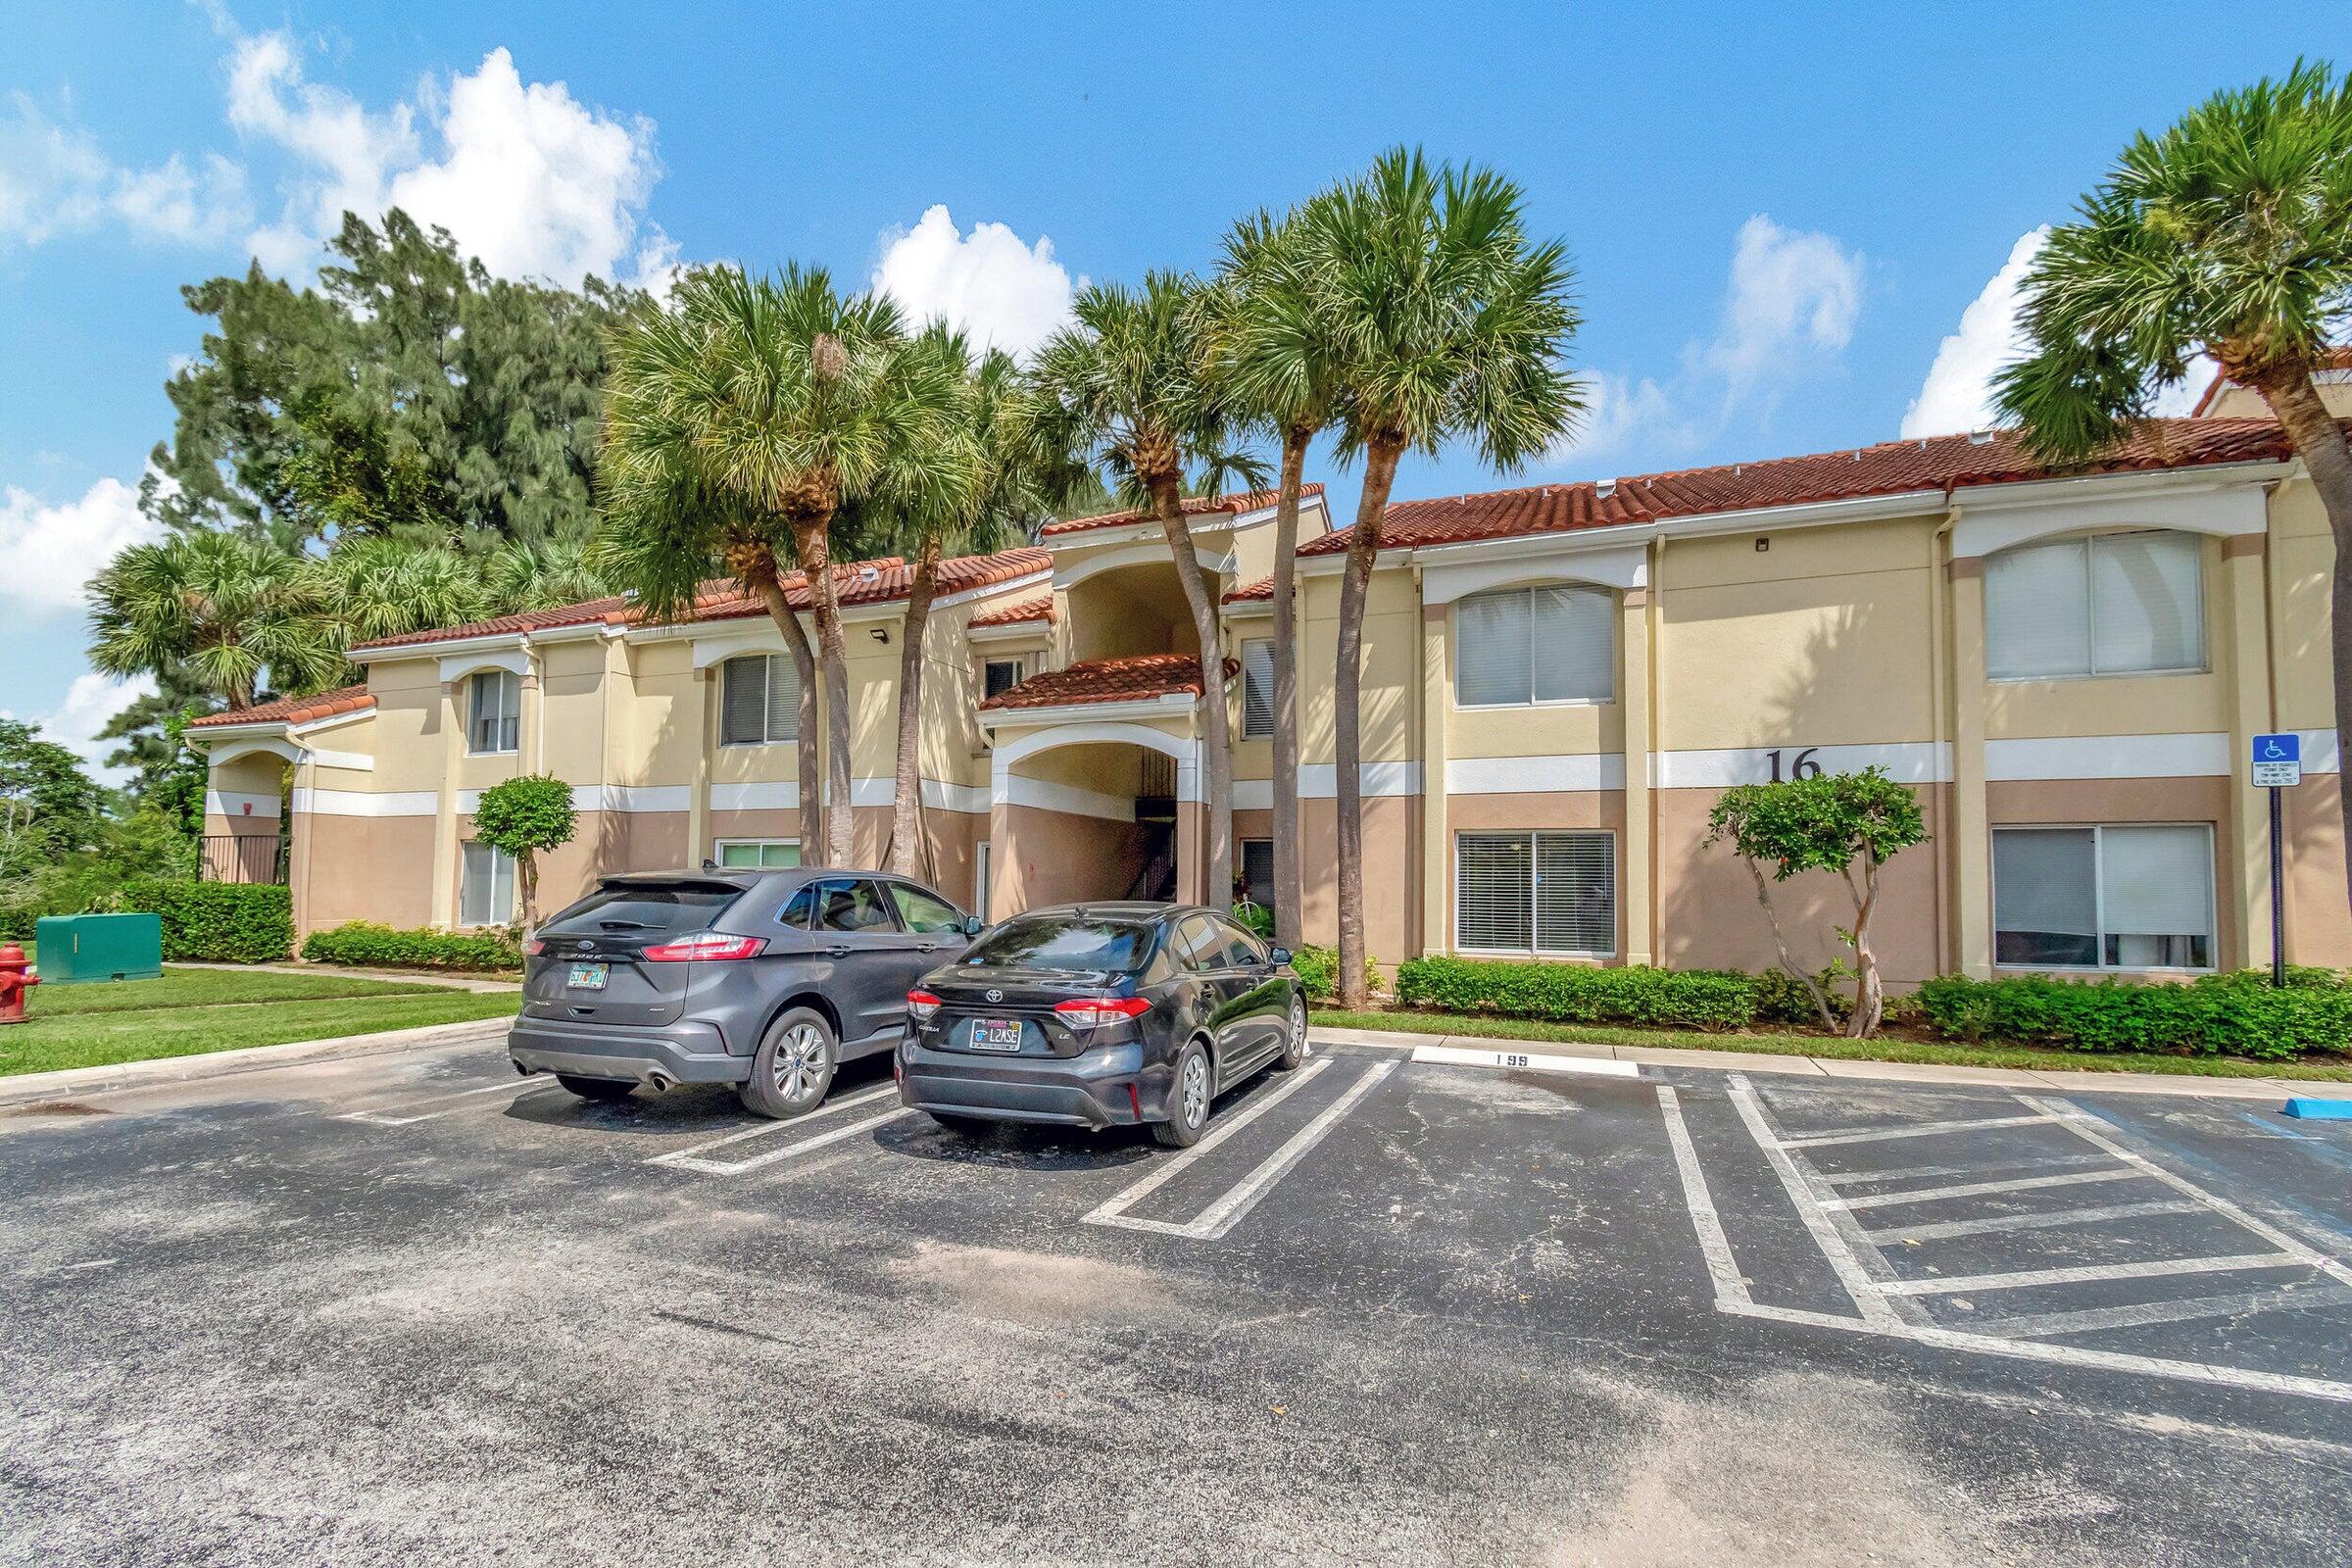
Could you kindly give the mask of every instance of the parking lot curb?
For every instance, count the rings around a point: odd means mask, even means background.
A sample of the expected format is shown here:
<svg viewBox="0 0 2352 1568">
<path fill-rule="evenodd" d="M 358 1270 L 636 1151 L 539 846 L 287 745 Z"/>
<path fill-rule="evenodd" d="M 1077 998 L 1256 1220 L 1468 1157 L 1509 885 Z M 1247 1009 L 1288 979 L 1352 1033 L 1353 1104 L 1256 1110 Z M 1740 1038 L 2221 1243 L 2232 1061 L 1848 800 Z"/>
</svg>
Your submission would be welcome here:
<svg viewBox="0 0 2352 1568">
<path fill-rule="evenodd" d="M 1311 1042 L 1416 1052 L 1426 1050 L 1471 1054 L 1483 1057 L 1516 1052 L 1581 1056 L 1642 1065 L 1726 1072 L 1767 1072 L 1854 1080 L 1875 1079 L 1908 1083 L 2040 1090 L 2044 1092 L 2157 1094 L 2278 1102 L 2285 1096 L 2352 1102 L 2352 1083 L 2322 1080 L 2213 1077 L 2081 1070 L 2006 1069 L 1667 1048 L 1619 1047 L 1552 1041 L 1514 1041 L 1497 1037 L 1380 1031 L 1349 1028 L 1315 1028 L 1310 1031 Z"/>
<path fill-rule="evenodd" d="M 0 1106 L 185 1082 L 304 1064 L 395 1052 L 465 1040 L 506 1030 L 509 1020 L 497 1017 L 365 1034 L 0 1078 Z"/>
</svg>

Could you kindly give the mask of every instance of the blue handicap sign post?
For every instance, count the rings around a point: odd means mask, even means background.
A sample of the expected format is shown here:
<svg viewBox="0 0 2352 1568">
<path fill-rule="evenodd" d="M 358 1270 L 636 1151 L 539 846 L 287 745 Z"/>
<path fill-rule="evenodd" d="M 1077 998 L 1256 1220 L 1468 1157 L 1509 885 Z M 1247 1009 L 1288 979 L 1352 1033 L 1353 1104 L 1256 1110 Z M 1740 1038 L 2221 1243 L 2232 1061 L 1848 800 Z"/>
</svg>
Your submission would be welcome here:
<svg viewBox="0 0 2352 1568">
<path fill-rule="evenodd" d="M 2301 774 L 2301 735 L 2294 732 L 2255 734 L 2250 745 L 2250 783 L 2269 792 L 2271 854 L 2271 910 L 2274 985 L 2284 985 L 2283 921 L 2283 869 L 2282 790 L 2299 786 Z"/>
</svg>

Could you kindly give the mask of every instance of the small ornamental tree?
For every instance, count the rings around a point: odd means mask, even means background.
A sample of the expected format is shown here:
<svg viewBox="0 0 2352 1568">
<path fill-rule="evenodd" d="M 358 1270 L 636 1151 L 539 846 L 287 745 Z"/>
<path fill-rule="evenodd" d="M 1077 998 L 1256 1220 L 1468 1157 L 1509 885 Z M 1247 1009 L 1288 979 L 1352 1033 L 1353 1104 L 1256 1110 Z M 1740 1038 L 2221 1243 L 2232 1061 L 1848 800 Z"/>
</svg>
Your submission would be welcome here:
<svg viewBox="0 0 2352 1568">
<path fill-rule="evenodd" d="M 484 790 L 474 812 L 474 837 L 511 857 L 516 864 L 523 925 L 526 933 L 534 926 L 537 880 L 536 854 L 570 842 L 577 825 L 569 785 L 550 775 L 521 775 Z"/>
<path fill-rule="evenodd" d="M 1880 892 L 1879 868 L 1898 852 L 1927 841 L 1923 812 L 1913 793 L 1875 765 L 1853 774 L 1826 774 L 1728 788 L 1710 812 L 1708 844 L 1728 840 L 1748 866 L 1770 924 L 1783 967 L 1808 989 L 1827 1028 L 1835 1029 L 1834 1013 L 1819 982 L 1794 963 L 1769 895 L 1766 868 L 1777 883 L 1808 870 L 1835 871 L 1844 879 L 1855 906 L 1854 923 L 1837 934 L 1853 952 L 1855 998 L 1847 1033 L 1858 1040 L 1876 1035 L 1883 1014 L 1883 984 L 1868 934 Z"/>
</svg>

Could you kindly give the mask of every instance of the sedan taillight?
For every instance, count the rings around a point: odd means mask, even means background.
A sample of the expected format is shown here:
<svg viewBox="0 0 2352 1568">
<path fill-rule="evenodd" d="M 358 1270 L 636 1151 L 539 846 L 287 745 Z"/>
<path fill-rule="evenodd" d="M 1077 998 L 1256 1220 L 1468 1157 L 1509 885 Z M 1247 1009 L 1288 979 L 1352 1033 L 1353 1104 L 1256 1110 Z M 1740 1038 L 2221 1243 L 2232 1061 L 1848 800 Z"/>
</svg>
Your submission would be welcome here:
<svg viewBox="0 0 2352 1568">
<path fill-rule="evenodd" d="M 1152 1005 L 1148 1000 L 1136 997 L 1106 998 L 1074 999 L 1057 1004 L 1054 1010 L 1059 1019 L 1072 1028 L 1090 1028 L 1129 1021 L 1150 1010 Z"/>
<path fill-rule="evenodd" d="M 943 1002 L 936 995 L 919 989 L 909 991 L 906 998 L 906 1006 L 910 1017 L 917 1021 L 927 1020 L 937 1012 Z"/>
<path fill-rule="evenodd" d="M 704 932 L 672 942 L 644 949 L 640 957 L 652 962 L 695 962 L 739 960 L 752 958 L 763 952 L 766 944 L 763 939 L 713 932 Z"/>
</svg>

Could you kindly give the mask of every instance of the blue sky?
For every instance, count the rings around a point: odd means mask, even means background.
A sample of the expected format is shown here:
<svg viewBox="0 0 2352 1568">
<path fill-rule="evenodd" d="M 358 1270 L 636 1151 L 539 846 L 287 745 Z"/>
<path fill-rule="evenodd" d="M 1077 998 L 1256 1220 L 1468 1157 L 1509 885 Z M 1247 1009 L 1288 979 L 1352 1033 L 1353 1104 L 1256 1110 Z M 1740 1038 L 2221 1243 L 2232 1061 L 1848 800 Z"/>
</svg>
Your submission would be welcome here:
<svg viewBox="0 0 2352 1568">
<path fill-rule="evenodd" d="M 201 332 L 177 288 L 260 257 L 283 276 L 308 276 L 337 207 L 400 202 L 449 226 L 501 271 L 658 278 L 676 261 L 819 262 L 1020 349 L 1049 327 L 1073 282 L 1212 264 L 1221 231 L 1243 210 L 1293 201 L 1398 141 L 1495 166 L 1524 184 L 1537 229 L 1567 239 L 1587 322 L 1571 353 L 1596 397 L 1588 430 L 1525 477 L 1588 477 L 1824 449 L 1970 424 L 2009 337 L 2006 281 L 2136 128 L 2161 126 L 2204 94 L 2325 53 L 2342 34 L 2340 6 L 717 6 L 669 7 L 639 22 L 573 4 L 329 6 L 95 4 L 21 9 L 0 66 L 0 708 L 78 742 L 122 700 L 86 669 L 75 584 L 144 527 L 131 501 L 149 449 L 171 429 L 163 382 Z M 1405 465 L 1400 498 L 1507 484 L 1465 455 Z"/>
</svg>

